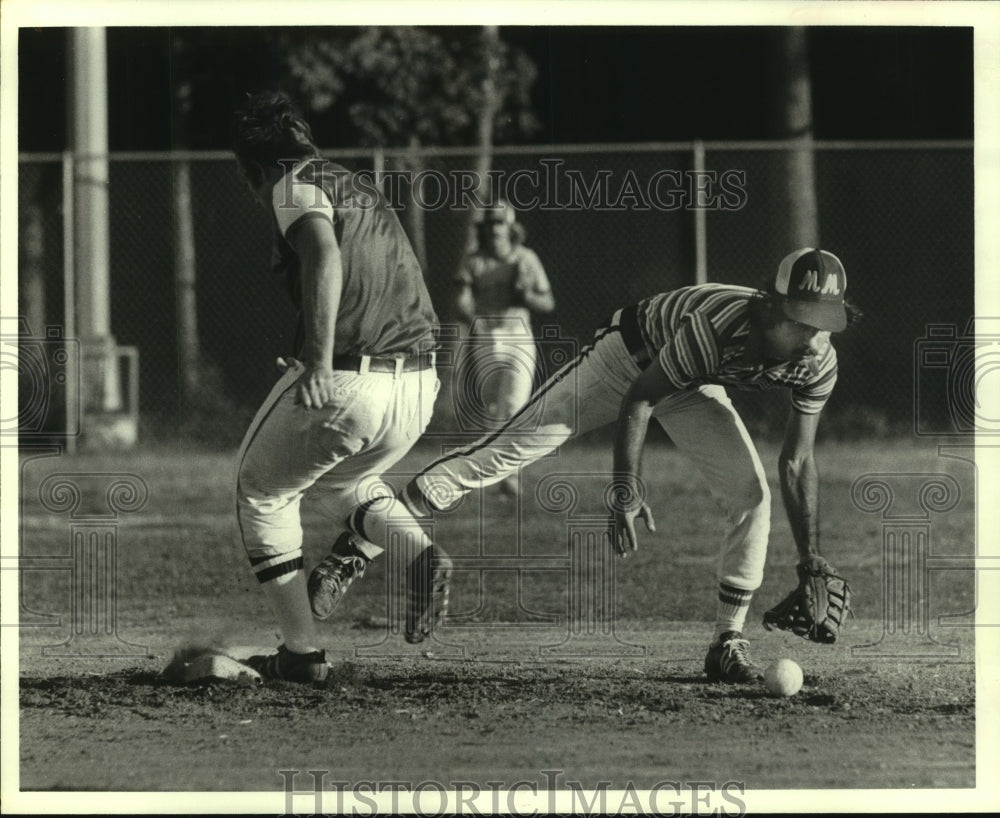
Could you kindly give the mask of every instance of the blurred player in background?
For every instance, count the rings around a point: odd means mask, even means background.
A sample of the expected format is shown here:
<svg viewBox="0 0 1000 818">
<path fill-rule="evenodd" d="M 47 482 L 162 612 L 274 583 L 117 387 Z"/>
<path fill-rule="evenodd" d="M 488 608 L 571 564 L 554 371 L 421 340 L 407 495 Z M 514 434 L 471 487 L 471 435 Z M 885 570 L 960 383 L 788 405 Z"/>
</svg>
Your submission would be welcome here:
<svg viewBox="0 0 1000 818">
<path fill-rule="evenodd" d="M 465 347 L 470 358 L 460 370 L 464 375 L 454 388 L 461 390 L 458 404 L 478 415 L 471 421 L 484 431 L 501 426 L 526 403 L 532 392 L 537 364 L 537 350 L 532 331 L 531 313 L 551 313 L 555 306 L 552 290 L 539 256 L 524 244 L 525 232 L 512 207 L 500 199 L 494 206 L 483 208 L 475 216 L 473 246 L 458 272 L 455 311 L 458 318 L 470 324 L 469 342 Z M 500 482 L 502 493 L 517 495 L 519 475 L 512 474 Z"/>
<path fill-rule="evenodd" d="M 394 211 L 368 189 L 362 197 L 345 169 L 320 157 L 308 125 L 282 95 L 264 93 L 251 98 L 237 119 L 233 145 L 239 170 L 257 200 L 268 210 L 273 231 L 272 262 L 300 312 L 298 357 L 280 362 L 286 369 L 253 420 L 237 457 L 236 511 L 240 535 L 255 574 L 277 618 L 283 641 L 276 654 L 253 656 L 246 662 L 265 678 L 307 682 L 324 680 L 329 666 L 319 646 L 304 573 L 300 505 L 304 492 L 314 488 L 320 508 L 339 535 L 332 554 L 312 575 L 319 585 L 349 583 L 356 569 L 382 550 L 372 542 L 386 543 L 389 520 L 396 531 L 405 530 L 408 601 L 405 635 L 412 642 L 427 636 L 446 605 L 448 557 L 433 548 L 421 528 L 378 478 L 407 452 L 428 425 L 438 388 L 434 353 L 437 322 L 417 259 Z"/>
</svg>

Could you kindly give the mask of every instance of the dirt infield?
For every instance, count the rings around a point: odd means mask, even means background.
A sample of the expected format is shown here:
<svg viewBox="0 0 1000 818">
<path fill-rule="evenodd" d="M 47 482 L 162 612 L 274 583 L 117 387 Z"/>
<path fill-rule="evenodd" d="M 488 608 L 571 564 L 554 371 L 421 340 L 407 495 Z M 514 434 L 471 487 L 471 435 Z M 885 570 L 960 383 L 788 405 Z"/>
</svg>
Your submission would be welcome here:
<svg viewBox="0 0 1000 818">
<path fill-rule="evenodd" d="M 175 790 L 283 790 L 282 770 L 330 770 L 330 780 L 436 782 L 547 782 L 542 770 L 559 770 L 563 780 L 590 790 L 607 781 L 616 791 L 630 783 L 644 791 L 663 781 L 741 782 L 749 790 L 795 788 L 971 787 L 975 782 L 973 665 L 969 661 L 861 662 L 851 656 L 850 642 L 877 635 L 871 625 L 853 629 L 849 644 L 831 649 L 809 646 L 790 636 L 758 634 L 753 646 L 760 659 L 794 658 L 806 669 L 804 690 L 789 699 L 772 698 L 762 686 L 707 685 L 703 677 L 704 625 L 657 623 L 655 628 L 627 631 L 620 636 L 647 649 L 645 657 L 541 659 L 494 630 L 465 633 L 475 648 L 465 659 L 336 657 L 332 677 L 317 687 L 277 683 L 253 689 L 227 682 L 181 686 L 166 684 L 157 675 L 169 656 L 154 649 L 152 660 L 105 662 L 118 668 L 64 675 L 45 669 L 46 661 L 25 661 L 21 684 L 21 785 L 23 789 Z M 329 634 L 340 645 L 358 639 L 357 630 Z M 971 641 L 962 639 L 965 655 L 971 654 Z"/>
<path fill-rule="evenodd" d="M 283 811 L 286 780 L 295 769 L 296 808 L 314 812 L 308 770 L 324 771 L 326 813 L 357 806 L 364 815 L 372 788 L 421 789 L 434 813 L 436 791 L 477 787 L 485 794 L 555 790 L 570 799 L 606 797 L 605 810 L 617 811 L 613 791 L 708 787 L 720 811 L 737 814 L 758 791 L 967 790 L 977 785 L 976 681 L 973 572 L 960 567 L 973 550 L 974 484 L 968 464 L 910 445 L 882 448 L 876 465 L 863 445 L 822 448 L 826 552 L 855 587 L 857 616 L 836 646 L 819 646 L 759 627 L 760 613 L 791 587 L 793 556 L 786 525 L 777 517 L 766 582 L 755 599 L 747 632 L 757 662 L 792 657 L 805 669 L 805 688 L 791 699 L 772 698 L 761 686 L 708 685 L 701 671 L 714 604 L 712 580 L 719 524 L 710 500 L 667 449 L 646 460 L 661 467 L 653 501 L 660 526 L 633 558 L 613 564 L 614 594 L 590 621 L 574 618 L 573 566 L 564 559 L 568 534 L 594 526 L 605 452 L 582 449 L 535 468 L 526 478 L 538 487 L 553 474 L 576 475 L 576 507 L 505 506 L 493 494 L 439 522 L 436 532 L 465 563 L 454 577 L 452 615 L 437 642 L 422 650 L 405 644 L 395 633 L 388 571 L 376 564 L 322 633 L 334 670 L 324 685 L 169 684 L 158 676 L 178 644 L 213 639 L 231 646 L 275 646 L 271 618 L 230 535 L 224 456 L 156 455 L 134 463 L 56 457 L 22 461 L 22 563 L 21 582 L 19 788 L 27 794 L 59 791 L 273 793 L 264 811 Z M 106 502 L 108 473 L 138 476 L 149 500 L 116 523 L 117 556 L 115 634 L 77 634 L 69 564 L 58 563 L 74 525 L 97 525 L 97 512 L 70 514 L 46 507 L 39 493 L 54 474 L 83 486 L 79 496 Z M 867 474 L 891 472 L 925 480 L 942 473 L 962 489 L 948 509 L 928 518 L 932 553 L 949 556 L 951 569 L 925 573 L 916 590 L 885 584 L 886 518 L 852 499 L 852 488 Z M 322 526 L 307 512 L 307 562 L 325 549 Z M 99 643 L 116 656 L 58 656 Z M 598 811 L 600 802 L 570 802 L 570 811 Z M 666 794 L 647 811 L 670 811 Z"/>
</svg>

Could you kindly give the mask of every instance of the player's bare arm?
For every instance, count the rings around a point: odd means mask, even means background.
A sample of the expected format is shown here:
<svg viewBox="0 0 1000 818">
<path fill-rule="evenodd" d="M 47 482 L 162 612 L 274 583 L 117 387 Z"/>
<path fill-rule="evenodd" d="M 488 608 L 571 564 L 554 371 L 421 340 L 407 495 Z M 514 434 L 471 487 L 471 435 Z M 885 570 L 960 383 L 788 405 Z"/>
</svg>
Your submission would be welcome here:
<svg viewBox="0 0 1000 818">
<path fill-rule="evenodd" d="M 332 225 L 325 218 L 304 219 L 291 235 L 290 241 L 299 258 L 302 283 L 302 309 L 305 322 L 304 371 L 297 385 L 297 398 L 307 409 L 323 407 L 332 397 L 334 376 L 332 366 L 336 321 L 343 281 L 340 251 Z"/>
<path fill-rule="evenodd" d="M 614 440 L 614 476 L 622 485 L 619 497 L 621 502 L 612 515 L 611 528 L 612 543 L 618 553 L 624 556 L 638 548 L 638 540 L 635 528 L 635 517 L 641 517 L 649 531 L 655 531 L 655 524 L 650 507 L 642 498 L 639 482 L 640 478 L 641 456 L 651 415 L 657 403 L 676 390 L 658 363 L 654 362 L 634 381 L 622 400 Z"/>
<path fill-rule="evenodd" d="M 799 555 L 796 571 L 799 580 L 795 588 L 764 614 L 764 625 L 769 629 L 782 629 L 821 644 L 832 644 L 837 640 L 840 630 L 851 610 L 851 586 L 819 553 L 818 474 L 813 453 L 813 445 L 819 415 L 799 413 L 793 409 L 786 427 L 785 441 L 779 459 L 779 471 L 783 498 Z"/>
<path fill-rule="evenodd" d="M 779 476 L 783 500 L 800 561 L 819 553 L 819 480 L 814 454 L 814 442 L 820 414 L 805 414 L 792 408 L 786 426 L 783 444 L 779 457 Z"/>
<path fill-rule="evenodd" d="M 536 313 L 551 313 L 555 308 L 555 302 L 551 287 L 540 260 L 533 254 L 529 254 L 522 262 L 515 288 L 524 306 Z"/>
<path fill-rule="evenodd" d="M 531 288 L 521 292 L 521 297 L 526 307 L 535 312 L 540 313 L 548 313 L 553 311 L 555 307 L 554 297 L 550 288 L 542 290 L 535 288 Z"/>
<path fill-rule="evenodd" d="M 467 282 L 462 282 L 459 287 L 455 300 L 454 307 L 455 315 L 460 321 L 471 322 L 474 318 L 476 309 L 475 300 L 471 284 Z"/>
</svg>

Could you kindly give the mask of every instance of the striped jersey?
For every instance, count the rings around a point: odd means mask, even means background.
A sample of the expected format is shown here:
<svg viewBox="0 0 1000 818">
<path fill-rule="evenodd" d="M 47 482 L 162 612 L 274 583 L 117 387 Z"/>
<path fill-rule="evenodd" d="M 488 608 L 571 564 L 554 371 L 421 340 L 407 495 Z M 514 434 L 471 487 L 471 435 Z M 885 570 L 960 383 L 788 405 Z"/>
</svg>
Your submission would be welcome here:
<svg viewBox="0 0 1000 818">
<path fill-rule="evenodd" d="M 682 288 L 645 299 L 637 305 L 639 330 L 650 357 L 658 361 L 672 384 L 679 389 L 706 384 L 716 384 L 742 390 L 761 390 L 779 387 L 791 388 L 791 404 L 801 413 L 812 414 L 820 412 L 833 390 L 837 377 L 837 355 L 832 343 L 813 361 L 763 362 L 748 359 L 747 348 L 751 333 L 750 306 L 758 291 L 750 288 L 732 285 L 706 284 Z"/>
<path fill-rule="evenodd" d="M 282 278 L 301 314 L 302 302 L 299 259 L 288 239 L 308 218 L 328 219 L 334 229 L 341 255 L 343 280 L 334 340 L 334 355 L 404 355 L 433 349 L 437 320 L 418 261 L 397 217 L 374 187 L 355 186 L 351 173 L 341 166 L 323 159 L 306 159 L 292 167 L 273 187 L 271 212 L 275 232 L 271 266 Z M 303 332 L 300 317 L 299 336 Z"/>
</svg>

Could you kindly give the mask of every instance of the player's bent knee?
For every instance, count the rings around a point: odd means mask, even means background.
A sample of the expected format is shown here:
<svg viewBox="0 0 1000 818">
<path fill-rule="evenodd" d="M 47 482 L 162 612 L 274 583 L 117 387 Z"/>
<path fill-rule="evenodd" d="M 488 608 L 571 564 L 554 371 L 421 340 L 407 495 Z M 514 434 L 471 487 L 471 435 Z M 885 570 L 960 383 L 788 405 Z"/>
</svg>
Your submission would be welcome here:
<svg viewBox="0 0 1000 818">
<path fill-rule="evenodd" d="M 744 481 L 740 484 L 736 484 L 726 497 L 726 504 L 731 515 L 738 517 L 751 516 L 757 517 L 764 516 L 769 518 L 771 506 L 771 492 L 766 483 L 756 478 Z"/>
<path fill-rule="evenodd" d="M 298 513 L 298 503 L 277 498 L 257 499 L 239 490 L 237 500 L 237 508 L 236 519 L 242 543 L 251 560 L 287 553 L 301 549 L 303 540 L 302 528 Z"/>
<path fill-rule="evenodd" d="M 766 490 L 759 495 L 759 501 L 748 507 L 744 513 L 747 528 L 751 531 L 753 539 L 760 541 L 766 545 L 770 530 L 771 510 L 771 503 L 770 492 Z"/>
<path fill-rule="evenodd" d="M 767 483 L 760 480 L 755 480 L 750 491 L 752 502 L 755 509 L 770 509 L 771 499 L 771 493 Z"/>
</svg>

